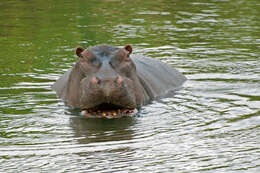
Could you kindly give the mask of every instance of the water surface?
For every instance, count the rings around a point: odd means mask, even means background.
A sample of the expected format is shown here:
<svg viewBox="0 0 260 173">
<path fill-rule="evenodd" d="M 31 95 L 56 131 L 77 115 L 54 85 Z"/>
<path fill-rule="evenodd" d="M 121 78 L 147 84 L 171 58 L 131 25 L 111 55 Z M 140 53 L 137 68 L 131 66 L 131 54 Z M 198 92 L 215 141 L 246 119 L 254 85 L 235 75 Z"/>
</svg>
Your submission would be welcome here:
<svg viewBox="0 0 260 173">
<path fill-rule="evenodd" d="M 195 0 L 185 1 L 155 0 L 151 1 L 89 0 L 25 1 L 9 0 L 0 2 L 0 172 L 165 172 L 260 172 L 260 166 L 260 24 L 260 2 L 256 0 Z M 67 107 L 59 100 L 51 89 L 51 85 L 78 59 L 74 54 L 74 48 L 79 45 L 86 47 L 103 43 L 121 46 L 131 43 L 135 53 L 156 58 L 168 63 L 183 73 L 188 79 L 182 90 L 178 91 L 174 97 L 162 99 L 142 108 L 138 117 L 113 120 L 95 120 L 82 118 Z"/>
</svg>

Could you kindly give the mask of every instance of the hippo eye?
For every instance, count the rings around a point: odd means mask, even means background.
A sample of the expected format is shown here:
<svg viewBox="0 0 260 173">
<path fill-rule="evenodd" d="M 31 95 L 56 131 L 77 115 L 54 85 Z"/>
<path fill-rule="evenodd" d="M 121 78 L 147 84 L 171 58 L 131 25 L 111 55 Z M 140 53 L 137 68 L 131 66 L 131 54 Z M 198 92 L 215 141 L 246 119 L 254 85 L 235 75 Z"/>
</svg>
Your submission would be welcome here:
<svg viewBox="0 0 260 173">
<path fill-rule="evenodd" d="M 113 68 L 117 67 L 116 66 L 115 63 L 114 63 L 110 61 L 109 60 L 109 65 Z"/>
<path fill-rule="evenodd" d="M 97 58 L 92 58 L 90 61 L 91 64 L 97 67 L 98 67 L 102 64 L 101 63 Z"/>
<path fill-rule="evenodd" d="M 130 61 L 130 54 L 127 54 L 124 59 L 126 61 Z"/>
</svg>

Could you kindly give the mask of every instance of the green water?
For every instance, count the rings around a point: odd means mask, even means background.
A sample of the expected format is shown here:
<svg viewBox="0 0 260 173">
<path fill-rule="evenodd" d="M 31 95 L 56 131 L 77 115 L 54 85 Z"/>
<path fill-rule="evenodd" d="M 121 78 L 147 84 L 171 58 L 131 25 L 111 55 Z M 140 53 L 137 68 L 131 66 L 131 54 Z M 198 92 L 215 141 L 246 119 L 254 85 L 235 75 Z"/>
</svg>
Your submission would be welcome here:
<svg viewBox="0 0 260 173">
<path fill-rule="evenodd" d="M 23 172 L 169 172 L 260 172 L 260 166 L 260 16 L 260 0 L 155 0 L 151 1 L 131 0 L 41 0 L 33 1 L 9 0 L 0 2 L 0 173 Z M 79 45 L 86 47 L 103 43 L 122 46 L 130 43 L 133 47 L 133 53 L 140 54 L 156 58 L 168 63 L 183 73 L 188 79 L 183 89 L 177 92 L 175 97 L 162 99 L 142 108 L 139 117 L 115 120 L 89 120 L 81 117 L 64 105 L 51 89 L 51 85 L 78 59 L 74 54 L 74 48 Z"/>
</svg>

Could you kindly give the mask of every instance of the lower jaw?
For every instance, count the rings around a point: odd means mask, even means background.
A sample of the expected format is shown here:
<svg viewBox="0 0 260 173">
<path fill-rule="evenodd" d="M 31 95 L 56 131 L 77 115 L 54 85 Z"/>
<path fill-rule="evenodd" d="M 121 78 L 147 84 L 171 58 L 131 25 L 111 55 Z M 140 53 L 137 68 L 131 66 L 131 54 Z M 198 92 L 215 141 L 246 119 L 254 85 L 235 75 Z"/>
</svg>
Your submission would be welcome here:
<svg viewBox="0 0 260 173">
<path fill-rule="evenodd" d="M 97 111 L 85 110 L 81 111 L 81 115 L 85 116 L 83 117 L 92 118 L 104 118 L 109 119 L 125 117 L 130 117 L 135 116 L 138 112 L 136 108 L 135 109 L 131 109 L 121 108 L 123 109 L 113 110 L 101 110 Z"/>
</svg>

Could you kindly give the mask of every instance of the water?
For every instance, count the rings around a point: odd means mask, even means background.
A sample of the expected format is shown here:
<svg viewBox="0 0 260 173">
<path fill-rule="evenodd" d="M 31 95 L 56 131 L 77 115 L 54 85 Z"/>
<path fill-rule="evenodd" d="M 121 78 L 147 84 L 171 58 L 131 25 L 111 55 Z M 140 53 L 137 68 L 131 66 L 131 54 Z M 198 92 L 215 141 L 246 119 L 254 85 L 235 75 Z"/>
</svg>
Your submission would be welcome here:
<svg viewBox="0 0 260 173">
<path fill-rule="evenodd" d="M 205 0 L 175 1 L 165 0 L 143 1 L 137 0 L 129 1 L 111 0 L 93 1 L 73 0 L 59 1 L 23 1 L 9 0 L 0 2 L 0 172 L 8 173 L 19 172 L 226 172 L 260 172 L 260 166 L 260 24 L 260 2 L 256 0 Z M 74 64 L 77 58 L 74 54 L 74 48 L 79 45 L 87 46 L 105 43 L 121 46 L 129 43 L 133 45 L 133 52 L 160 59 L 170 64 L 184 74 L 189 80 L 185 83 L 184 88 L 176 93 L 175 97 L 162 99 L 142 108 L 139 117 L 114 120 L 96 120 L 84 119 L 68 108 L 59 100 L 50 87 L 58 77 Z"/>
</svg>

